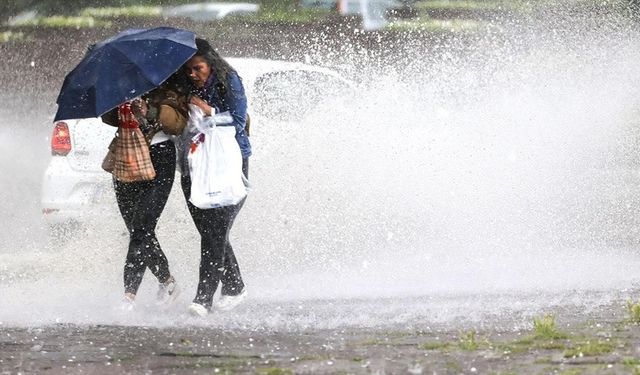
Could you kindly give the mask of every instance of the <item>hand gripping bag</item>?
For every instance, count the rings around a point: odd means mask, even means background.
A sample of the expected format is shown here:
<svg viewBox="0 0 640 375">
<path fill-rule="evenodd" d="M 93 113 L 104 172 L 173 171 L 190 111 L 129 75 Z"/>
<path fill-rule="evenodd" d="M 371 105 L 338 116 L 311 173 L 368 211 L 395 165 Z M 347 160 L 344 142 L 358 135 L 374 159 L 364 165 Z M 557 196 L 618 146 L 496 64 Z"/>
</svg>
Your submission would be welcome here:
<svg viewBox="0 0 640 375">
<path fill-rule="evenodd" d="M 189 170 L 191 181 L 191 194 L 189 199 L 192 204 L 201 209 L 207 209 L 238 204 L 247 194 L 247 188 L 242 170 L 242 157 L 240 149 L 235 137 L 236 132 L 234 126 L 216 126 L 214 117 L 205 117 L 203 112 L 200 108 L 190 104 L 188 127 L 194 126 L 199 132 L 192 138 L 188 158 Z"/>
<path fill-rule="evenodd" d="M 151 181 L 157 176 L 152 162 L 148 145 L 136 119 L 132 111 L 130 103 L 126 103 L 119 106 L 118 110 L 119 122 L 119 128 L 114 150 L 113 176 L 119 181 L 124 182 Z"/>
</svg>

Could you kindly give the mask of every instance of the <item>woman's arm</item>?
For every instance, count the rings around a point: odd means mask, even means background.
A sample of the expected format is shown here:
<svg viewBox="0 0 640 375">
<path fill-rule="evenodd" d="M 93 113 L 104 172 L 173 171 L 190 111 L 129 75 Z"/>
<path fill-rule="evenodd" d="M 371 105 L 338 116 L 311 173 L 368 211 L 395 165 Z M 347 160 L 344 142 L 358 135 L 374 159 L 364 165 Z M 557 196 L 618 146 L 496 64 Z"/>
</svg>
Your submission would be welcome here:
<svg viewBox="0 0 640 375">
<path fill-rule="evenodd" d="M 176 92 L 166 89 L 156 89 L 152 94 L 150 100 L 154 109 L 154 118 L 162 125 L 162 130 L 169 134 L 178 135 L 182 133 L 182 131 L 186 125 L 188 116 L 188 108 L 186 102 L 186 98 L 177 94 Z"/>
<path fill-rule="evenodd" d="M 245 128 L 247 112 L 247 100 L 242 82 L 240 78 L 236 72 L 230 72 L 228 76 L 228 88 L 224 99 L 229 109 L 230 113 L 233 118 L 233 123 L 238 132 L 244 132 Z"/>
<path fill-rule="evenodd" d="M 182 112 L 178 110 L 174 107 L 170 105 L 165 104 L 161 104 L 159 110 L 158 121 L 161 125 L 164 132 L 172 135 L 180 135 L 185 127 L 187 123 L 187 117 Z"/>
</svg>

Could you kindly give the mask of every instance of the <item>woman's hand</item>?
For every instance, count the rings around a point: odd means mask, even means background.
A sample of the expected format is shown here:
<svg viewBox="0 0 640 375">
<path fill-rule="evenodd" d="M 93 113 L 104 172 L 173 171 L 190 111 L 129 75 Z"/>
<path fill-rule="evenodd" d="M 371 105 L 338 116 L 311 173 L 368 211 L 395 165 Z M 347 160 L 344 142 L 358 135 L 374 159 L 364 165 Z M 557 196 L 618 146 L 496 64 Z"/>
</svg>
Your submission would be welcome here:
<svg viewBox="0 0 640 375">
<path fill-rule="evenodd" d="M 145 117 L 146 117 L 148 111 L 148 107 L 146 101 L 145 101 L 140 98 L 136 98 L 131 101 L 131 108 L 133 112 L 136 116 Z"/>
<path fill-rule="evenodd" d="M 216 113 L 215 112 L 214 108 L 210 106 L 207 102 L 200 98 L 195 95 L 191 97 L 190 103 L 195 105 L 203 110 L 205 116 L 211 116 Z"/>
</svg>

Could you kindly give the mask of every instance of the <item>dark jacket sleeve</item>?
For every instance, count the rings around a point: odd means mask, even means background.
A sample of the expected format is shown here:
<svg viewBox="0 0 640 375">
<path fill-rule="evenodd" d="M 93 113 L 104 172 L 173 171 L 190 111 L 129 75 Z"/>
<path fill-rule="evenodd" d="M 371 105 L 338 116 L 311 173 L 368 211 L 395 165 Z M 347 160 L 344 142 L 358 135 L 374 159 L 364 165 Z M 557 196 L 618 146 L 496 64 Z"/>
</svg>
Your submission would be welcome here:
<svg viewBox="0 0 640 375">
<path fill-rule="evenodd" d="M 231 72 L 228 76 L 228 81 L 229 89 L 225 94 L 225 101 L 232 117 L 233 117 L 233 121 L 238 133 L 244 133 L 247 114 L 247 100 L 242 82 L 237 73 Z"/>
</svg>

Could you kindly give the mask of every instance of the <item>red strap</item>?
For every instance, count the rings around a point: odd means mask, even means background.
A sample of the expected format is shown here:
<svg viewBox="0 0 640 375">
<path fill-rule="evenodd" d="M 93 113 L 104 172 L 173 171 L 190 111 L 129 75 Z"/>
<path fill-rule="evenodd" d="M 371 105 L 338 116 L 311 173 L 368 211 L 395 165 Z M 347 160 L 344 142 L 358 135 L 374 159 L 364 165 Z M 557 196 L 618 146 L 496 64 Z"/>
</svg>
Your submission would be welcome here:
<svg viewBox="0 0 640 375">
<path fill-rule="evenodd" d="M 123 128 L 134 129 L 139 127 L 139 123 L 133 113 L 130 102 L 126 102 L 118 106 L 118 113 L 119 125 Z"/>
</svg>

